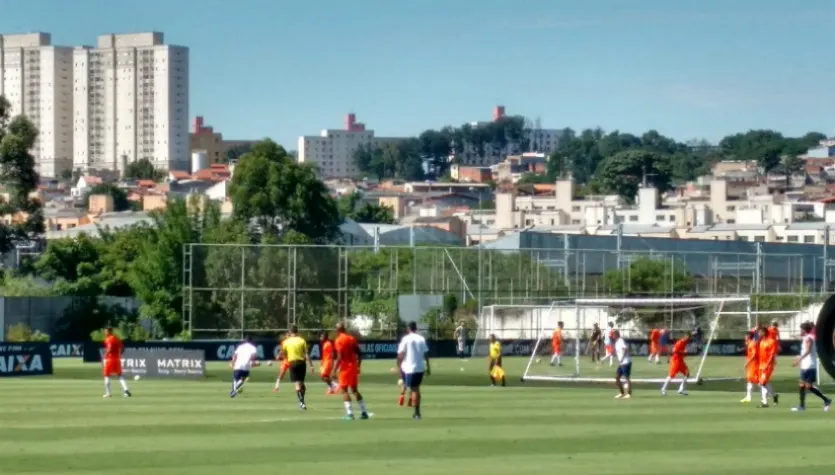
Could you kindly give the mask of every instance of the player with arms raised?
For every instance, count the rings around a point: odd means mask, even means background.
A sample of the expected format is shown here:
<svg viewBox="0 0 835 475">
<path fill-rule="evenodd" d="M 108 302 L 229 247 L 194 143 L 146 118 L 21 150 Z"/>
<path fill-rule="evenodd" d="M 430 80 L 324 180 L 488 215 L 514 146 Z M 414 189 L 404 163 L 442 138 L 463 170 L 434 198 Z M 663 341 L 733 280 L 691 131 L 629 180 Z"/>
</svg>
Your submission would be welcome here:
<svg viewBox="0 0 835 475">
<path fill-rule="evenodd" d="M 113 376 L 117 376 L 123 391 L 123 397 L 131 397 L 132 395 L 128 387 L 122 372 L 121 360 L 124 347 L 123 342 L 116 336 L 111 328 L 105 328 L 103 364 L 103 371 L 105 390 L 104 398 L 111 398 L 110 379 Z"/>
<path fill-rule="evenodd" d="M 614 343 L 614 352 L 618 361 L 618 367 L 616 373 L 616 383 L 620 392 L 615 398 L 618 399 L 630 399 L 632 394 L 631 383 L 631 372 L 632 364 L 627 343 L 620 335 L 619 330 L 612 330 L 612 336 Z"/>
<path fill-rule="evenodd" d="M 687 346 L 691 340 L 691 334 L 686 334 L 675 343 L 673 347 L 668 376 L 662 386 L 661 391 L 662 396 L 666 396 L 668 386 L 672 379 L 680 373 L 682 376 L 682 380 L 677 393 L 686 397 L 687 393 L 685 388 L 687 380 L 690 376 L 689 369 L 685 361 L 687 350 Z"/>
<path fill-rule="evenodd" d="M 233 371 L 233 385 L 229 395 L 231 399 L 241 392 L 243 386 L 249 377 L 252 366 L 257 366 L 258 351 L 256 347 L 252 344 L 252 340 L 251 336 L 246 336 L 245 341 L 236 347 L 231 360 L 230 365 Z"/>
<path fill-rule="evenodd" d="M 562 351 L 563 335 L 564 323 L 561 321 L 559 321 L 555 330 L 552 335 L 552 355 L 550 363 L 551 366 L 562 366 L 561 359 Z"/>
<path fill-rule="evenodd" d="M 817 375 L 817 359 L 815 343 L 815 339 L 812 332 L 815 326 L 810 322 L 804 322 L 801 326 L 802 343 L 800 355 L 794 359 L 793 366 L 800 366 L 799 397 L 799 405 L 791 409 L 796 412 L 806 410 L 805 400 L 807 391 L 811 392 L 823 400 L 824 404 L 824 411 L 829 411 L 833 401 L 827 397 L 816 387 Z"/>
<path fill-rule="evenodd" d="M 761 407 L 768 408 L 768 396 L 771 395 L 775 406 L 779 401 L 779 397 L 773 390 L 770 381 L 776 365 L 777 348 L 778 344 L 776 340 L 768 336 L 768 330 L 764 327 L 758 328 L 759 343 L 757 352 L 759 370 L 760 374 L 759 383 L 761 391 Z"/>
<path fill-rule="evenodd" d="M 336 353 L 336 360 L 334 370 L 339 372 L 338 377 L 340 391 L 342 392 L 346 414 L 342 419 L 347 420 L 355 420 L 351 400 L 352 393 L 361 410 L 361 419 L 368 419 L 369 417 L 364 399 L 358 389 L 358 381 L 361 368 L 362 357 L 360 348 L 356 339 L 347 333 L 344 324 L 339 323 L 336 328 L 337 337 L 334 344 Z"/>
<path fill-rule="evenodd" d="M 327 332 L 323 331 L 320 335 L 321 358 L 320 363 L 321 367 L 320 374 L 321 378 L 328 388 L 326 392 L 326 395 L 337 394 L 338 390 L 338 386 L 331 378 L 334 366 L 334 349 L 333 342 L 330 340 Z"/>
<path fill-rule="evenodd" d="M 759 343 L 755 336 L 755 332 L 748 332 L 745 337 L 746 353 L 746 362 L 745 366 L 746 376 L 746 396 L 739 402 L 746 403 L 750 403 L 752 399 L 752 393 L 754 385 L 759 384 L 759 378 L 760 374 L 759 367 L 758 351 Z"/>
</svg>

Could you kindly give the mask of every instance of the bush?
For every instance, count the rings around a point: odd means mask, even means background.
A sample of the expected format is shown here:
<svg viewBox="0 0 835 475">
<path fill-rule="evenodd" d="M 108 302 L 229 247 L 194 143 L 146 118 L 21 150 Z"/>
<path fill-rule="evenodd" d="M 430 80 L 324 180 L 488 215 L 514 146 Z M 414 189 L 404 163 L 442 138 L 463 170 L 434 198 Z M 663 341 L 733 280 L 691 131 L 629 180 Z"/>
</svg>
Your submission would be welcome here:
<svg viewBox="0 0 835 475">
<path fill-rule="evenodd" d="M 48 342 L 50 339 L 49 335 L 37 330 L 33 331 L 26 324 L 21 323 L 8 326 L 6 334 L 6 341 L 13 342 Z"/>
</svg>

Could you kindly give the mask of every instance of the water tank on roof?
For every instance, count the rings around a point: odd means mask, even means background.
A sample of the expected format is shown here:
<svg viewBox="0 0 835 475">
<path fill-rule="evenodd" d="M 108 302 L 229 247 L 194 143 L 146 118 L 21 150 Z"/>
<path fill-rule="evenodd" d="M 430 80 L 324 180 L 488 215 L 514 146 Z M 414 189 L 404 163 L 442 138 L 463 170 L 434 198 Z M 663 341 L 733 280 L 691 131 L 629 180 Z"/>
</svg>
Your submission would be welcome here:
<svg viewBox="0 0 835 475">
<path fill-rule="evenodd" d="M 192 153 L 191 168 L 191 172 L 192 174 L 204 169 L 208 168 L 208 164 L 207 153 L 205 150 L 199 150 Z"/>
</svg>

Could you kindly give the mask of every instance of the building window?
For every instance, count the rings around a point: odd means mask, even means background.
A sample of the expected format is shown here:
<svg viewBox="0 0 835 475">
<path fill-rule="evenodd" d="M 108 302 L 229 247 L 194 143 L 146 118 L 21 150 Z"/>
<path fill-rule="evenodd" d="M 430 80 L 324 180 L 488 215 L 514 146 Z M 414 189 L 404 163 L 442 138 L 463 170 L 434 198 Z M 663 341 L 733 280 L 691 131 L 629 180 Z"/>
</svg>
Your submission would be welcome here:
<svg viewBox="0 0 835 475">
<path fill-rule="evenodd" d="M 632 222 L 637 222 L 638 220 L 638 216 L 632 215 L 634 216 L 629 216 L 629 221 Z"/>
<path fill-rule="evenodd" d="M 572 212 L 579 212 L 581 211 L 581 207 L 579 206 L 572 206 Z"/>
<path fill-rule="evenodd" d="M 814 243 L 815 241 L 815 237 L 813 236 L 804 236 L 803 242 L 806 243 Z"/>
<path fill-rule="evenodd" d="M 753 239 L 754 242 L 763 242 L 765 241 L 765 237 L 763 236 L 754 236 Z"/>
<path fill-rule="evenodd" d="M 786 240 L 788 241 L 786 242 L 791 242 L 795 243 L 798 242 L 798 236 L 787 236 Z"/>
</svg>

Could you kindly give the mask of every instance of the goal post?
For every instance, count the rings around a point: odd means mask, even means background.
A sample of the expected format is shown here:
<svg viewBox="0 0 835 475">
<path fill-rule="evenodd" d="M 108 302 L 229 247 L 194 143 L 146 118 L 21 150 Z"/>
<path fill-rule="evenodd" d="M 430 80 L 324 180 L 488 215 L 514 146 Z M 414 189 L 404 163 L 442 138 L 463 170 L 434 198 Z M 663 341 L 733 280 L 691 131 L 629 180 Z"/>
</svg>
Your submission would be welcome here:
<svg viewBox="0 0 835 475">
<path fill-rule="evenodd" d="M 663 328 L 673 328 L 673 323 L 666 323 L 668 315 L 671 322 L 679 321 L 679 334 L 684 326 L 683 321 L 696 322 L 703 320 L 709 326 L 692 378 L 697 381 L 740 380 L 744 375 L 724 375 L 706 371 L 705 363 L 710 352 L 710 347 L 718 332 L 723 310 L 727 304 L 744 309 L 745 322 L 740 325 L 750 329 L 752 323 L 750 299 L 747 295 L 728 297 L 656 298 L 583 298 L 552 304 L 551 310 L 561 309 L 561 319 L 568 326 L 569 316 L 575 331 L 565 332 L 562 352 L 566 365 L 552 364 L 542 364 L 540 357 L 543 348 L 550 349 L 550 340 L 555 324 L 541 326 L 524 371 L 521 381 L 583 382 L 590 383 L 611 381 L 612 377 L 602 364 L 591 363 L 591 357 L 582 353 L 595 350 L 589 344 L 589 336 L 595 324 L 604 332 L 610 322 L 617 323 L 622 337 L 629 341 L 634 365 L 635 357 L 647 356 L 647 330 L 633 319 L 625 318 L 630 314 L 649 313 L 652 318 L 663 317 Z M 663 382 L 666 376 L 666 367 L 652 365 L 646 372 L 639 366 L 633 368 L 633 382 Z M 677 335 L 673 335 L 670 345 Z M 616 362 L 607 361 L 614 366 Z"/>
</svg>

